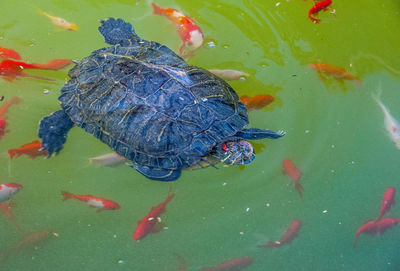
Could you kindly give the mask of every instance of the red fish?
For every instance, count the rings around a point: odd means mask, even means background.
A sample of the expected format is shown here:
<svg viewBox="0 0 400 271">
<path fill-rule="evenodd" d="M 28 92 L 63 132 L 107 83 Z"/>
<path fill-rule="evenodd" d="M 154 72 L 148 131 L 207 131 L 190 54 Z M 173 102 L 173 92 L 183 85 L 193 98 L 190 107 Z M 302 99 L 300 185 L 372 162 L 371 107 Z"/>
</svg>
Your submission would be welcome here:
<svg viewBox="0 0 400 271">
<path fill-rule="evenodd" d="M 287 158 L 285 159 L 284 159 L 282 163 L 283 167 L 283 174 L 287 174 L 291 179 L 293 182 L 295 186 L 295 189 L 301 197 L 304 190 L 302 186 L 299 182 L 302 172 L 294 165 L 292 161 Z"/>
<path fill-rule="evenodd" d="M 320 21 L 320 20 L 313 17 L 312 18 L 312 14 L 315 14 L 324 9 L 325 10 L 332 2 L 332 0 L 326 0 L 319 2 L 315 3 L 315 5 L 309 10 L 308 14 L 308 18 L 312 20 L 315 23 L 319 23 Z"/>
<path fill-rule="evenodd" d="M 45 150 L 39 150 L 43 147 L 42 146 L 41 142 L 39 140 L 35 140 L 30 143 L 28 143 L 16 149 L 9 149 L 8 152 L 11 160 L 15 155 L 16 159 L 24 154 L 28 156 L 33 159 L 39 156 L 48 156 L 48 152 Z"/>
<path fill-rule="evenodd" d="M 24 187 L 20 184 L 14 183 L 8 183 L 6 184 L 0 184 L 0 202 L 4 202 L 8 200 L 20 190 Z"/>
<path fill-rule="evenodd" d="M 176 253 L 174 253 L 178 260 L 179 264 L 177 268 L 176 267 L 175 271 L 186 271 L 188 270 L 186 261 L 185 260 L 182 256 Z"/>
<path fill-rule="evenodd" d="M 248 110 L 257 109 L 261 109 L 263 108 L 274 101 L 274 100 L 273 96 L 269 95 L 257 95 L 250 97 L 246 95 L 244 95 L 240 97 L 240 99 L 243 104 L 247 109 Z"/>
<path fill-rule="evenodd" d="M 238 271 L 245 268 L 245 267 L 249 266 L 253 263 L 253 259 L 250 257 L 243 257 L 241 258 L 237 258 L 228 260 L 222 263 L 217 266 L 211 267 L 206 267 L 201 269 L 201 271 Z"/>
<path fill-rule="evenodd" d="M 166 212 L 165 206 L 174 198 L 175 194 L 171 194 L 171 187 L 170 190 L 166 199 L 158 205 L 154 207 L 152 207 L 150 211 L 147 216 L 146 216 L 140 221 L 139 219 L 138 224 L 133 234 L 133 240 L 137 241 L 142 239 L 149 234 L 158 232 L 162 229 L 155 227 L 159 219 L 159 217 L 162 213 Z"/>
<path fill-rule="evenodd" d="M 3 60 L 0 64 L 0 74 L 5 80 L 9 81 L 13 81 L 17 76 L 21 76 L 30 77 L 43 80 L 54 80 L 39 76 L 31 75 L 22 72 L 25 69 L 31 69 L 54 70 L 58 70 L 63 68 L 71 64 L 73 62 L 69 59 L 56 59 L 44 64 L 33 63 L 31 64 L 20 61 L 16 61 L 7 59 L 8 60 Z"/>
<path fill-rule="evenodd" d="M 381 219 L 384 215 L 385 214 L 390 211 L 392 205 L 395 205 L 395 188 L 391 187 L 389 187 L 385 192 L 383 197 L 381 206 L 380 210 L 380 214 L 377 220 Z"/>
<path fill-rule="evenodd" d="M 16 96 L 14 96 L 8 101 L 3 104 L 0 108 L 0 139 L 4 136 L 7 131 L 6 129 L 7 127 L 7 118 L 6 114 L 10 106 L 13 105 L 19 104 L 22 100 L 22 99 Z"/>
<path fill-rule="evenodd" d="M 64 196 L 63 201 L 65 201 L 72 198 L 79 199 L 77 200 L 85 202 L 90 206 L 88 207 L 98 208 L 97 212 L 100 212 L 104 210 L 116 210 L 120 209 L 120 205 L 117 203 L 110 200 L 105 199 L 97 197 L 90 195 L 75 195 L 71 193 L 65 191 L 61 191 L 62 195 Z"/>
<path fill-rule="evenodd" d="M 294 219 L 291 223 L 289 227 L 283 236 L 279 241 L 271 242 L 273 241 L 268 241 L 267 244 L 259 246 L 257 247 L 262 248 L 268 248 L 279 247 L 286 243 L 290 243 L 298 234 L 299 229 L 300 230 L 302 223 L 300 220 L 296 219 Z"/>
<path fill-rule="evenodd" d="M 20 226 L 17 222 L 12 212 L 11 208 L 16 205 L 12 204 L 14 203 L 8 202 L 0 202 L 0 209 L 10 220 L 14 225 L 19 232 L 22 233 L 23 231 Z"/>
<path fill-rule="evenodd" d="M 310 66 L 309 67 L 321 74 L 326 74 L 331 76 L 338 80 L 348 80 L 352 81 L 356 83 L 360 86 L 362 86 L 362 81 L 354 76 L 348 73 L 342 68 L 334 66 L 329 64 L 323 63 L 312 63 L 308 65 Z"/>
<path fill-rule="evenodd" d="M 400 223 L 400 219 L 395 218 L 391 217 L 384 217 L 378 220 L 370 220 L 365 223 L 358 229 L 356 233 L 356 237 L 354 245 L 354 249 L 356 247 L 358 240 L 360 234 L 372 234 L 370 235 L 382 234 L 388 229 Z"/>
<path fill-rule="evenodd" d="M 194 21 L 193 19 L 183 14 L 179 11 L 175 9 L 169 8 L 164 8 L 160 6 L 155 3 L 152 3 L 153 9 L 153 13 L 159 15 L 167 17 L 171 21 L 176 25 L 179 34 L 183 42 L 183 43 L 179 50 L 179 54 L 182 55 L 185 47 L 188 46 L 191 51 L 193 51 L 198 48 L 203 44 L 203 34 L 201 30 Z"/>
<path fill-rule="evenodd" d="M 19 54 L 17 53 L 19 52 L 14 51 L 14 50 L 2 47 L 0 47 L 0 58 L 11 58 L 19 60 L 21 60 L 21 58 Z"/>
</svg>

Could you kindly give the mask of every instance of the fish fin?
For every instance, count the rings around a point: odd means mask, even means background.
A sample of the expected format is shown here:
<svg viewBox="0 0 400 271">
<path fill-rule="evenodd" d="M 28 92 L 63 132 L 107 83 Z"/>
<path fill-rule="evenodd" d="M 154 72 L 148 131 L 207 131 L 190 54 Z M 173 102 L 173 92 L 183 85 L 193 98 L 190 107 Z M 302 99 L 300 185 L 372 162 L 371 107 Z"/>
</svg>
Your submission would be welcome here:
<svg viewBox="0 0 400 271">
<path fill-rule="evenodd" d="M 256 246 L 259 248 L 272 248 L 277 246 L 278 244 L 276 242 L 268 241 L 267 244 L 263 245 Z"/>
<path fill-rule="evenodd" d="M 153 8 L 153 14 L 160 15 L 165 15 L 165 13 L 162 7 L 153 2 L 151 4 Z"/>
<path fill-rule="evenodd" d="M 71 59 L 54 59 L 45 64 L 31 64 L 34 65 L 36 69 L 54 70 L 58 70 L 63 68 L 73 63 Z"/>
<path fill-rule="evenodd" d="M 140 224 L 141 220 L 137 220 L 137 224 Z"/>
<path fill-rule="evenodd" d="M 18 150 L 16 149 L 10 149 L 9 148 L 8 153 L 10 157 L 10 160 L 13 159 L 14 156 L 18 154 Z"/>
<path fill-rule="evenodd" d="M 164 229 L 165 225 L 165 224 L 161 222 L 157 222 L 152 228 L 150 233 L 153 234 L 161 232 Z"/>
<path fill-rule="evenodd" d="M 295 182 L 295 190 L 297 191 L 301 198 L 302 198 L 304 189 L 300 183 L 299 182 Z"/>
<path fill-rule="evenodd" d="M 359 236 L 357 233 L 353 247 L 354 248 L 356 248 L 358 241 Z"/>
<path fill-rule="evenodd" d="M 65 201 L 74 197 L 74 194 L 64 191 L 61 191 L 62 194 L 64 198 L 63 197 L 63 201 Z"/>
</svg>

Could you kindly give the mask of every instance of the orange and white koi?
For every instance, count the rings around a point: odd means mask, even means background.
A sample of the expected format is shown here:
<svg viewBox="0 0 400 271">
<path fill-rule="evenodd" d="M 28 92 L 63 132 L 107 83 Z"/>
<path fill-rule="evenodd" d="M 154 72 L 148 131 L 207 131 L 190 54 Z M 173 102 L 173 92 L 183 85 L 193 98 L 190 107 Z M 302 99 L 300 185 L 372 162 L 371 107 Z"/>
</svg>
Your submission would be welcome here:
<svg viewBox="0 0 400 271">
<path fill-rule="evenodd" d="M 159 222 L 159 216 L 166 211 L 165 206 L 174 198 L 175 194 L 174 193 L 170 194 L 171 190 L 171 187 L 170 190 L 166 199 L 158 205 L 154 207 L 152 207 L 149 213 L 143 219 L 138 221 L 138 225 L 135 230 L 133 234 L 133 240 L 137 241 L 142 239 L 146 236 L 151 233 L 156 233 L 160 231 L 159 229 L 155 228 L 156 223 Z"/>
<path fill-rule="evenodd" d="M 52 23 L 66 30 L 68 30 L 77 31 L 78 29 L 77 25 L 73 23 L 71 23 L 64 19 L 59 17 L 53 16 L 43 11 L 39 10 L 39 13 L 45 16 L 50 19 Z"/>
<path fill-rule="evenodd" d="M 0 58 L 12 58 L 17 60 L 21 60 L 21 57 L 18 52 L 14 51 L 14 50 L 2 47 L 0 47 Z"/>
<path fill-rule="evenodd" d="M 120 209 L 120 205 L 117 203 L 110 200 L 105 199 L 97 197 L 90 195 L 76 195 L 65 191 L 61 191 L 62 195 L 64 196 L 63 201 L 74 198 L 80 201 L 86 202 L 90 207 L 98 208 L 97 212 L 100 212 L 104 210 L 116 210 Z"/>
<path fill-rule="evenodd" d="M 362 86 L 362 81 L 356 77 L 348 73 L 342 68 L 328 64 L 324 63 L 313 63 L 309 64 L 309 67 L 320 73 L 329 75 L 339 80 L 350 80 L 356 83 L 360 86 Z"/>
<path fill-rule="evenodd" d="M 210 72 L 224 80 L 238 80 L 242 78 L 246 78 L 249 77 L 249 74 L 245 73 L 246 72 L 230 69 L 210 69 L 209 72 Z"/>
<path fill-rule="evenodd" d="M 399 148 L 400 150 L 400 123 L 391 115 L 389 111 L 383 103 L 381 102 L 380 97 L 380 91 L 377 96 L 373 94 L 372 96 L 375 100 L 383 112 L 384 116 L 384 126 L 388 133 L 390 138 L 395 144 L 398 150 Z"/>
<path fill-rule="evenodd" d="M 92 163 L 96 163 L 102 166 L 106 166 L 111 167 L 118 166 L 128 161 L 126 158 L 114 152 L 115 153 L 110 153 L 95 157 L 91 158 L 89 158 L 89 161 Z"/>
<path fill-rule="evenodd" d="M 153 13 L 159 15 L 167 17 L 171 21 L 176 25 L 178 33 L 182 39 L 183 43 L 179 50 L 179 54 L 182 55 L 185 47 L 188 47 L 190 51 L 194 51 L 202 45 L 204 40 L 203 34 L 199 26 L 195 23 L 193 19 L 183 14 L 179 11 L 175 9 L 169 8 L 164 8 L 160 6 L 153 2 L 152 4 L 153 8 Z"/>
<path fill-rule="evenodd" d="M 14 183 L 8 183 L 6 184 L 0 184 L 0 202 L 4 202 L 7 201 L 13 196 L 20 190 L 24 187 L 20 184 Z"/>
<path fill-rule="evenodd" d="M 39 140 L 35 140 L 30 143 L 25 144 L 20 147 L 16 149 L 9 149 L 8 152 L 11 160 L 14 157 L 18 158 L 19 157 L 24 154 L 28 156 L 32 159 L 34 159 L 39 156 L 48 156 L 48 152 L 45 150 L 41 150 L 42 146 L 41 142 Z"/>
</svg>

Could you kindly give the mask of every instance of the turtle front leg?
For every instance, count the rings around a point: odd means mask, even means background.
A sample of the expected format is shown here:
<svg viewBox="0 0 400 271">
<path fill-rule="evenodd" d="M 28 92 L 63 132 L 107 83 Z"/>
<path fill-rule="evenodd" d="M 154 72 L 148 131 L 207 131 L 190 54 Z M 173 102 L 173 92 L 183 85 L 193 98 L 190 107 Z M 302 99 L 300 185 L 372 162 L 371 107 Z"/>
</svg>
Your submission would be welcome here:
<svg viewBox="0 0 400 271">
<path fill-rule="evenodd" d="M 266 129 L 250 128 L 249 129 L 245 129 L 237 133 L 235 136 L 239 137 L 243 139 L 252 140 L 265 138 L 269 138 L 274 139 L 279 138 L 285 135 L 285 132 L 280 130 L 278 132 L 274 132 L 270 130 Z"/>
<path fill-rule="evenodd" d="M 59 111 L 54 112 L 50 115 L 43 118 L 40 122 L 38 135 L 42 140 L 42 150 L 47 150 L 49 154 L 48 155 L 49 158 L 54 152 L 57 153 L 62 149 L 63 145 L 66 141 L 68 131 L 72 128 L 74 124 L 66 113 L 62 110 L 57 110 Z"/>
<path fill-rule="evenodd" d="M 179 169 L 171 170 L 173 169 L 166 169 L 143 166 L 135 164 L 129 164 L 129 166 L 130 166 L 146 177 L 152 180 L 168 182 L 173 181 L 179 178 L 181 174 L 181 170 Z"/>
</svg>

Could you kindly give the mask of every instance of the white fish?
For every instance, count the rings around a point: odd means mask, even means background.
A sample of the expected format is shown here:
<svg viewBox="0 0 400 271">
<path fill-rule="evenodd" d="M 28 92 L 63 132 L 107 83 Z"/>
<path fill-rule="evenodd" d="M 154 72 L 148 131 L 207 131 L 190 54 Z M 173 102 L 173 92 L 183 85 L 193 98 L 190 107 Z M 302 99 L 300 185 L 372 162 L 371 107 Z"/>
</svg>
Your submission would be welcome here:
<svg viewBox="0 0 400 271">
<path fill-rule="evenodd" d="M 230 69 L 221 69 L 223 70 L 215 69 L 211 69 L 208 71 L 216 75 L 225 80 L 238 80 L 244 77 L 248 77 L 250 75 L 241 71 Z"/>
<path fill-rule="evenodd" d="M 378 93 L 378 95 L 374 95 L 374 93 L 372 96 L 375 100 L 382 110 L 384 114 L 384 124 L 385 128 L 388 132 L 389 135 L 391 139 L 395 144 L 398 149 L 400 149 L 400 123 L 391 115 L 389 111 L 386 107 L 381 101 L 380 99 L 381 89 Z"/>
<path fill-rule="evenodd" d="M 123 164 L 128 161 L 126 158 L 116 153 L 109 153 L 96 157 L 92 158 L 88 158 L 91 163 L 97 163 L 103 166 L 107 166 L 112 167 L 117 166 Z"/>
</svg>

